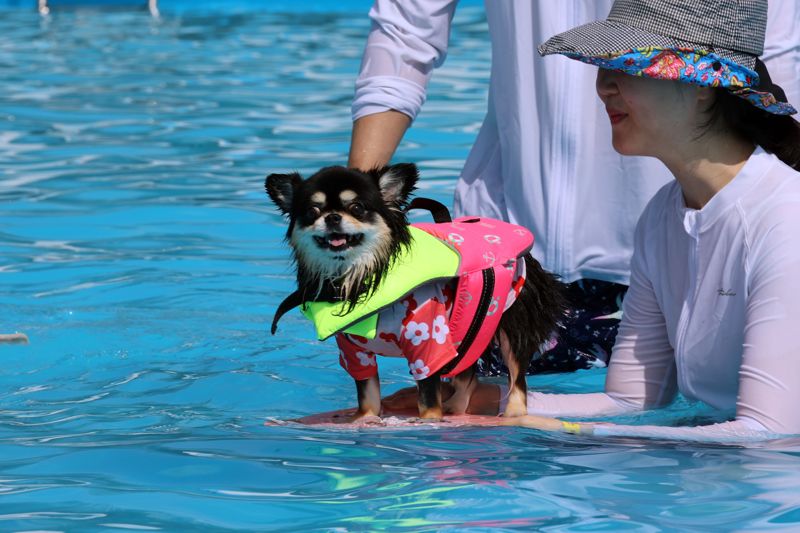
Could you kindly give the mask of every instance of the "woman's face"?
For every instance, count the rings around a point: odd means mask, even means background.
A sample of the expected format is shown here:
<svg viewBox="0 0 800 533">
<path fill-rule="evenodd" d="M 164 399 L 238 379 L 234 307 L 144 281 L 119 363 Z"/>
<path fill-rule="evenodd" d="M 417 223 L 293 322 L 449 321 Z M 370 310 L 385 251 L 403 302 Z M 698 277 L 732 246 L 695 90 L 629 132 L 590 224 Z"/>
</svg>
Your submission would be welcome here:
<svg viewBox="0 0 800 533">
<path fill-rule="evenodd" d="M 697 136 L 701 115 L 698 87 L 674 81 L 669 81 L 629 75 L 600 68 L 597 75 L 596 88 L 599 96 L 606 108 L 612 126 L 612 143 L 616 151 L 624 155 L 640 155 L 657 157 L 663 161 L 679 152 L 681 144 Z"/>
</svg>

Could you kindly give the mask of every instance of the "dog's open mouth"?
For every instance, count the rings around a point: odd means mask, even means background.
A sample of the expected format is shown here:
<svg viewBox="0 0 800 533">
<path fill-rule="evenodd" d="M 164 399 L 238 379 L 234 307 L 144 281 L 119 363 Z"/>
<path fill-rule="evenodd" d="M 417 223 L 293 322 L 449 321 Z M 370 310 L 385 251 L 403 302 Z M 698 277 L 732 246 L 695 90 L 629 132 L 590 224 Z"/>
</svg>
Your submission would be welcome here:
<svg viewBox="0 0 800 533">
<path fill-rule="evenodd" d="M 353 234 L 337 233 L 329 233 L 324 236 L 314 236 L 314 239 L 320 248 L 329 249 L 335 252 L 343 251 L 360 244 L 364 236 L 362 233 Z"/>
</svg>

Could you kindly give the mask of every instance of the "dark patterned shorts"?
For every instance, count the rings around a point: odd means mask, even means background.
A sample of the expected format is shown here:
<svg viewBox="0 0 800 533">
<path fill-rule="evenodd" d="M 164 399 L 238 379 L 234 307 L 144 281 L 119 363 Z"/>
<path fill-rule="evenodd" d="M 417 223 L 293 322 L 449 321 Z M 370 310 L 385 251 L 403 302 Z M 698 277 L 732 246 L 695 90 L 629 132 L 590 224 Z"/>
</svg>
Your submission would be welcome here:
<svg viewBox="0 0 800 533">
<path fill-rule="evenodd" d="M 616 337 L 618 325 L 622 314 L 621 308 L 623 299 L 628 287 L 625 285 L 589 279 L 583 279 L 566 285 L 569 307 L 563 320 L 559 325 L 547 349 L 534 355 L 528 370 L 527 375 L 546 373 L 567 372 L 583 369 L 606 366 Z M 507 371 L 497 346 L 493 345 L 478 361 L 478 374 L 488 376 L 505 375 Z"/>
</svg>

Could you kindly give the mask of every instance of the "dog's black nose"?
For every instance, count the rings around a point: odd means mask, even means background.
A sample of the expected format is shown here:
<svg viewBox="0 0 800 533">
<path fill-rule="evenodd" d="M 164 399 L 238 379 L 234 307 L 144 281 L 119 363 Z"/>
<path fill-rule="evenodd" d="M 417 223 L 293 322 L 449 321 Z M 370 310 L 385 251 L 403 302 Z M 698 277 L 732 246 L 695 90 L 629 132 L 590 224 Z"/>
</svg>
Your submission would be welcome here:
<svg viewBox="0 0 800 533">
<path fill-rule="evenodd" d="M 325 216 L 325 221 L 327 226 L 334 226 L 338 225 L 341 221 L 342 218 L 340 214 L 336 213 L 330 213 Z"/>
</svg>

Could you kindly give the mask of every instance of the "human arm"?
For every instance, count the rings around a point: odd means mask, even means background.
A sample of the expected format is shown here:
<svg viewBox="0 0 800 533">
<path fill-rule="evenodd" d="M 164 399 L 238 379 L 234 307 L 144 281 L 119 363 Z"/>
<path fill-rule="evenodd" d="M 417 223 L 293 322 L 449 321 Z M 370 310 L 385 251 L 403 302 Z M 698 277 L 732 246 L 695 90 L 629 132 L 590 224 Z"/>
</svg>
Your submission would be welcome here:
<svg viewBox="0 0 800 533">
<path fill-rule="evenodd" d="M 441 0 L 422 2 L 377 0 L 370 12 L 373 25 L 367 40 L 352 107 L 354 124 L 348 165 L 365 170 L 388 163 L 406 130 L 418 113 L 425 99 L 427 84 L 433 69 L 441 65 L 446 56 L 451 22 L 456 3 L 452 0 Z"/>
<path fill-rule="evenodd" d="M 671 402 L 677 390 L 674 367 L 674 352 L 668 338 L 666 323 L 650 279 L 644 247 L 646 240 L 638 235 L 644 231 L 637 229 L 637 244 L 632 263 L 631 283 L 622 305 L 624 310 L 612 354 L 603 392 L 583 394 L 549 394 L 533 391 L 528 394 L 528 414 L 544 416 L 589 417 L 606 417 L 663 406 Z"/>
<path fill-rule="evenodd" d="M 348 167 L 360 169 L 366 171 L 387 165 L 411 122 L 410 116 L 394 110 L 388 110 L 364 116 L 354 121 L 348 163 Z"/>
<path fill-rule="evenodd" d="M 653 235 L 640 227 L 637 231 L 636 246 L 632 263 L 631 285 L 623 303 L 623 315 L 610 363 L 603 392 L 579 394 L 553 394 L 531 391 L 527 397 L 528 415 L 523 417 L 497 419 L 498 425 L 517 425 L 551 431 L 592 432 L 600 428 L 600 424 L 565 422 L 554 417 L 571 417 L 586 419 L 615 416 L 665 406 L 673 400 L 677 390 L 674 351 L 669 341 L 666 323 L 651 282 L 651 269 L 647 263 L 645 247 Z M 482 383 L 479 396 L 472 398 L 468 410 L 470 414 L 502 414 L 507 387 Z M 400 407 L 406 398 L 402 391 L 384 401 L 384 407 Z M 610 425 L 620 431 L 627 430 L 627 426 L 603 424 L 602 429 Z"/>
<path fill-rule="evenodd" d="M 739 372 L 739 395 L 737 399 L 737 417 L 755 421 L 769 431 L 781 434 L 800 434 L 800 411 L 796 408 L 800 400 L 800 338 L 797 334 L 797 326 L 800 322 L 800 239 L 796 230 L 800 225 L 800 197 L 792 197 L 788 194 L 775 192 L 786 198 L 783 205 L 769 209 L 749 230 L 753 234 L 748 261 L 749 278 L 742 360 Z M 783 180 L 797 180 L 800 175 L 795 172 L 787 172 Z"/>
</svg>

